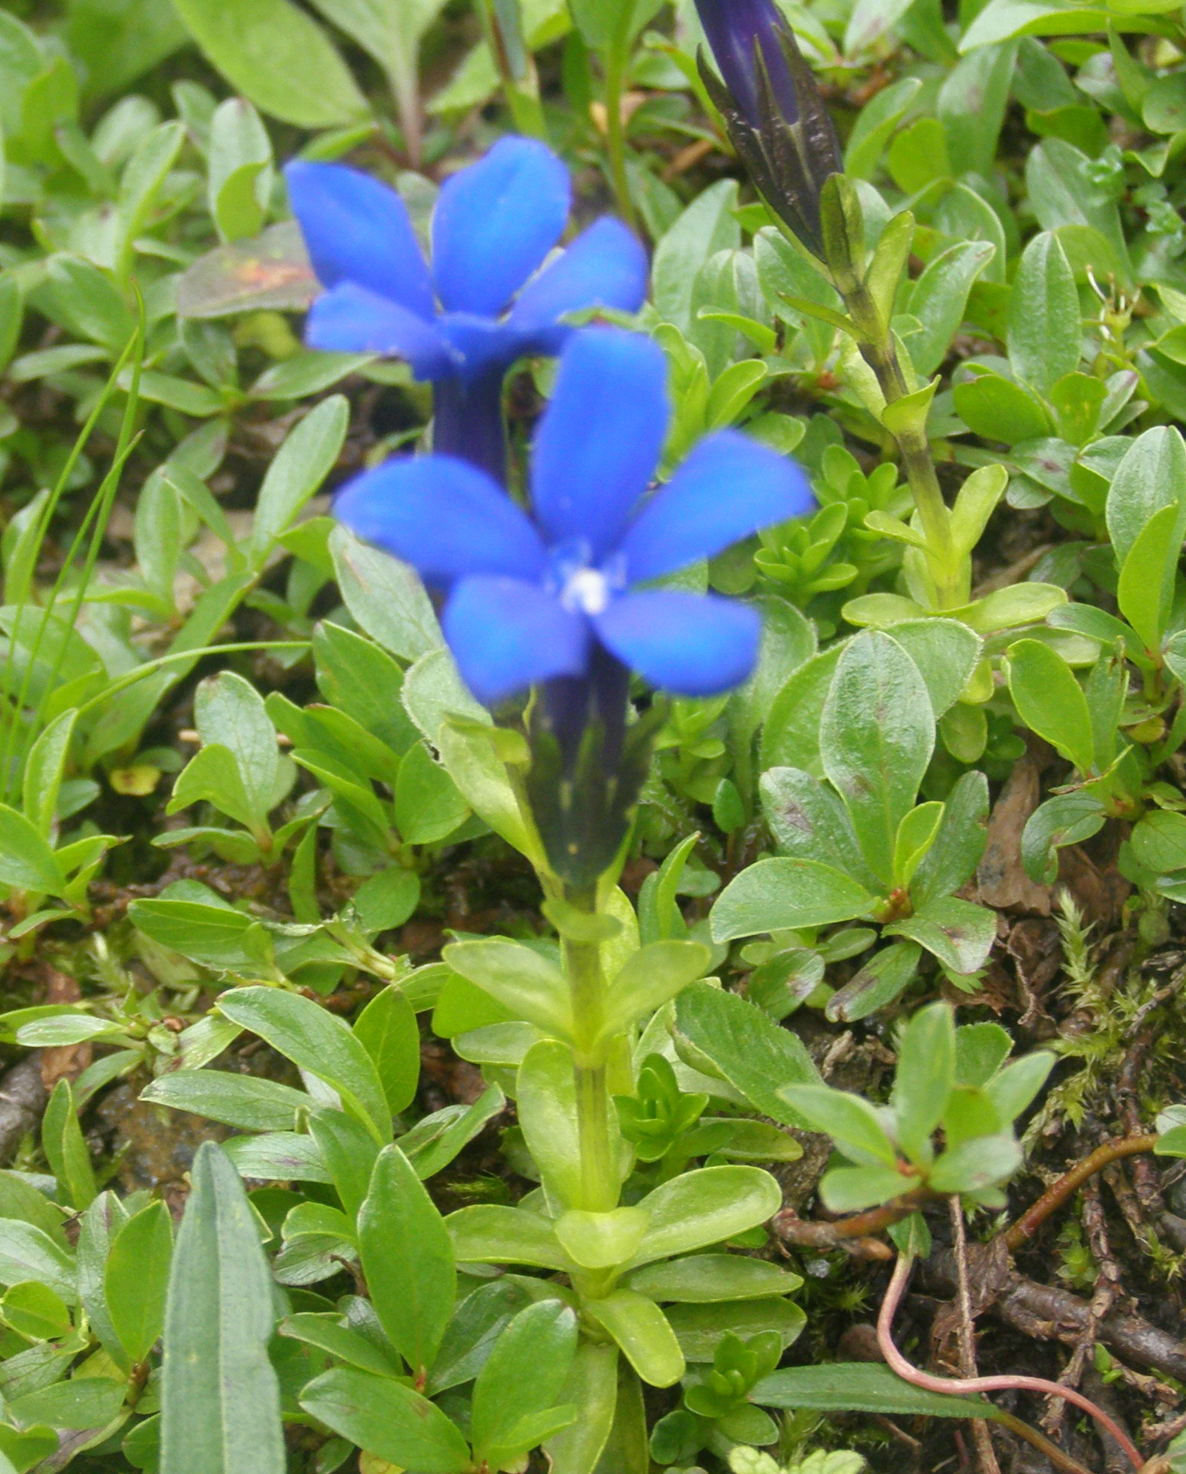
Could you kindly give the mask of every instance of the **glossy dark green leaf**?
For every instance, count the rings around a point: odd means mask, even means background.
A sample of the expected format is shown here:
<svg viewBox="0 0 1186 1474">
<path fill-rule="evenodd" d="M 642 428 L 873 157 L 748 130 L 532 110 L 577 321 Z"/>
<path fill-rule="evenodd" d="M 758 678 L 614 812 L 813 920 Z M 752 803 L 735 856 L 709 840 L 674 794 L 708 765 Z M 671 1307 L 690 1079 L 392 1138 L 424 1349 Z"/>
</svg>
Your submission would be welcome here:
<svg viewBox="0 0 1186 1474">
<path fill-rule="evenodd" d="M 370 1454 L 403 1468 L 413 1468 L 421 1474 L 461 1474 L 471 1466 L 470 1451 L 459 1429 L 439 1408 L 407 1385 L 352 1368 L 338 1367 L 322 1374 L 304 1387 L 299 1400 L 307 1412 Z"/>
</svg>

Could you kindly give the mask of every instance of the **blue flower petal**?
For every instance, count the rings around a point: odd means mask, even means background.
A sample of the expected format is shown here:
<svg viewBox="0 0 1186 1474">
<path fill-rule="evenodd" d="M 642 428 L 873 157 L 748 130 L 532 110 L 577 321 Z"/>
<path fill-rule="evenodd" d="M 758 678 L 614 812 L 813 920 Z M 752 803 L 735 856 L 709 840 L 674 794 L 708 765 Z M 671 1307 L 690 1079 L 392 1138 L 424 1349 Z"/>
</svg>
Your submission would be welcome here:
<svg viewBox="0 0 1186 1474">
<path fill-rule="evenodd" d="M 317 276 L 327 288 L 348 280 L 392 300 L 422 318 L 432 318 L 435 309 L 430 275 L 404 203 L 394 191 L 369 176 L 342 165 L 295 161 L 284 169 L 290 200 Z"/>
<path fill-rule="evenodd" d="M 730 600 L 669 590 L 656 590 L 627 594 L 610 603 L 593 621 L 599 639 L 618 658 L 642 674 L 654 686 L 684 697 L 714 696 L 741 683 L 750 675 L 758 654 L 762 623 L 754 609 Z"/>
<path fill-rule="evenodd" d="M 629 583 L 661 577 L 700 559 L 711 557 L 736 541 L 760 529 L 808 512 L 814 504 L 807 477 L 794 462 L 738 432 L 722 431 L 701 441 L 670 481 L 645 507 L 622 541 Z"/>
<path fill-rule="evenodd" d="M 590 641 L 589 627 L 584 617 L 567 611 L 537 584 L 511 578 L 473 577 L 462 579 L 455 588 L 444 611 L 442 626 L 464 680 L 479 700 L 491 705 L 533 684 L 559 676 L 579 676 L 586 667 Z"/>
<path fill-rule="evenodd" d="M 533 338 L 533 348 L 538 352 L 558 352 L 569 330 L 557 325 L 564 315 L 597 305 L 635 313 L 645 300 L 648 277 L 648 262 L 645 250 L 636 237 L 619 222 L 607 216 L 594 223 L 523 289 L 510 314 L 509 326 Z"/>
<path fill-rule="evenodd" d="M 396 458 L 351 480 L 335 499 L 333 514 L 360 537 L 374 543 L 416 567 L 427 582 L 446 586 L 469 575 L 496 574 L 533 581 L 543 574 L 547 556 L 537 533 L 523 512 L 490 477 L 464 461 L 447 455 Z"/>
<path fill-rule="evenodd" d="M 641 336 L 608 328 L 588 328 L 573 334 L 561 357 L 552 400 L 537 429 L 532 470 L 532 500 L 536 516 L 552 542 L 586 541 L 595 560 L 614 550 L 630 511 L 650 481 L 660 456 L 669 416 L 665 355 L 654 342 Z"/>
<path fill-rule="evenodd" d="M 571 194 L 569 175 L 563 163 L 542 142 L 510 136 L 499 141 L 484 158 L 449 178 L 442 187 L 433 219 L 433 264 L 438 295 L 447 310 L 497 316 L 558 240 L 567 220 Z"/>
<path fill-rule="evenodd" d="M 371 352 L 404 359 L 411 365 L 415 378 L 424 381 L 440 379 L 460 371 L 460 359 L 438 327 L 391 300 L 348 281 L 327 291 L 312 304 L 306 324 L 305 341 L 313 348 L 328 351 Z"/>
</svg>

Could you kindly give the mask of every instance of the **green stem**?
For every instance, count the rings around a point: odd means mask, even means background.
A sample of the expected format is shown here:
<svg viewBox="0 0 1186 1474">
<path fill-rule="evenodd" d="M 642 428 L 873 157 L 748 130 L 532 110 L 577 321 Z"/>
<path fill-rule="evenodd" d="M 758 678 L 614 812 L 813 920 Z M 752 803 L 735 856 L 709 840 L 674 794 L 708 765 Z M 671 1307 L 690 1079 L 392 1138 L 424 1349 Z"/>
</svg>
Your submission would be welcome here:
<svg viewBox="0 0 1186 1474">
<path fill-rule="evenodd" d="M 942 495 L 925 431 L 909 428 L 894 435 L 927 545 L 927 566 L 940 610 L 961 606 L 969 598 L 966 561 L 957 551 L 952 534 L 950 513 Z M 889 325 L 884 322 L 864 282 L 852 281 L 836 283 L 859 335 L 860 353 L 874 373 L 887 405 L 906 398 L 910 390 Z"/>
<path fill-rule="evenodd" d="M 636 217 L 630 193 L 626 164 L 626 131 L 622 108 L 630 51 L 630 28 L 634 6 L 625 3 L 605 56 L 605 87 L 606 133 L 612 183 L 623 219 L 632 229 L 636 228 Z"/>
<path fill-rule="evenodd" d="M 600 941 L 586 941 L 563 935 L 561 942 L 563 961 L 572 1003 L 574 1076 L 581 1172 L 581 1203 L 572 1205 L 592 1212 L 607 1212 L 617 1206 L 619 1186 L 610 1127 L 613 1107 L 609 1093 L 607 1044 L 602 1035 L 605 1004 L 605 982 Z M 564 899 L 576 910 L 591 917 L 597 913 L 595 888 L 565 887 Z"/>
</svg>

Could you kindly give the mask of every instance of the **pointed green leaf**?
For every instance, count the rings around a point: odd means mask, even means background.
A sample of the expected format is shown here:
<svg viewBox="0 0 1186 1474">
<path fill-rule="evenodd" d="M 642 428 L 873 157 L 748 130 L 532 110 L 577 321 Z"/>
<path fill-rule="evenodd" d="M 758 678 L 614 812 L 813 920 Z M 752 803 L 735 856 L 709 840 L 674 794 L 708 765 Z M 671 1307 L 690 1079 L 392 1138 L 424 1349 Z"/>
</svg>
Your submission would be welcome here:
<svg viewBox="0 0 1186 1474">
<path fill-rule="evenodd" d="M 277 1380 L 266 1347 L 274 1329 L 273 1285 L 252 1212 L 239 1175 L 218 1147 L 207 1141 L 197 1150 L 192 1174 L 193 1184 L 177 1241 L 169 1283 L 165 1319 L 162 1382 L 161 1474 L 270 1474 L 283 1474 L 287 1466 Z"/>
<path fill-rule="evenodd" d="M 387 1335 L 417 1376 L 431 1367 L 454 1307 L 457 1283 L 452 1242 L 445 1223 L 404 1154 L 394 1145 L 386 1147 L 375 1162 L 369 1192 L 358 1213 L 359 1253 L 373 1304 Z"/>
</svg>

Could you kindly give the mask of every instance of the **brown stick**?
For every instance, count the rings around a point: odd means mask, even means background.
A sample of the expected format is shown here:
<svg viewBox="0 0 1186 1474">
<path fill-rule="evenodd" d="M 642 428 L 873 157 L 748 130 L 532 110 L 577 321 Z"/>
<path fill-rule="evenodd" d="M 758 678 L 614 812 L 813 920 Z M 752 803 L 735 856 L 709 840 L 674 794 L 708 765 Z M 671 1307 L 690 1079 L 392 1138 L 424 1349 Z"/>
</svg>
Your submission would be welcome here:
<svg viewBox="0 0 1186 1474">
<path fill-rule="evenodd" d="M 969 1285 L 967 1244 L 963 1209 L 958 1194 L 949 1197 L 949 1208 L 953 1231 L 954 1252 L 958 1281 L 957 1301 L 959 1312 L 958 1334 L 961 1377 L 966 1378 L 977 1378 L 979 1370 L 976 1363 L 974 1322 Z M 980 1474 L 1002 1474 L 992 1441 L 991 1431 L 986 1420 L 977 1419 L 972 1422 L 971 1431 Z"/>
</svg>

